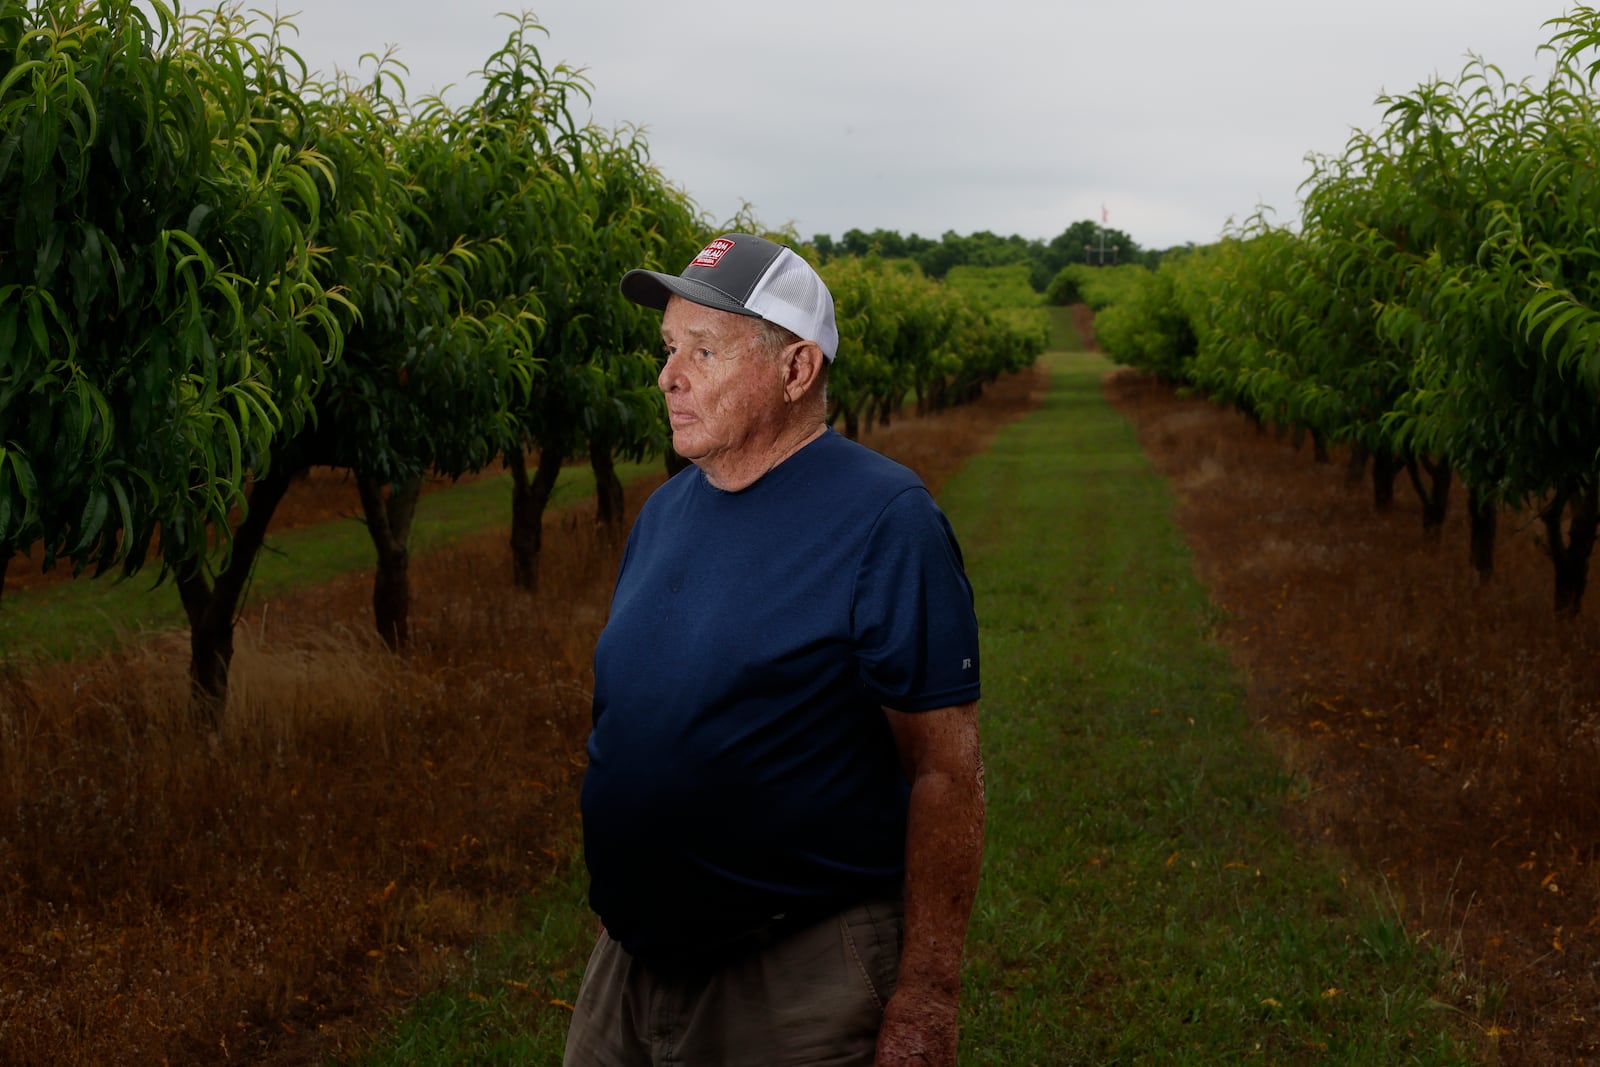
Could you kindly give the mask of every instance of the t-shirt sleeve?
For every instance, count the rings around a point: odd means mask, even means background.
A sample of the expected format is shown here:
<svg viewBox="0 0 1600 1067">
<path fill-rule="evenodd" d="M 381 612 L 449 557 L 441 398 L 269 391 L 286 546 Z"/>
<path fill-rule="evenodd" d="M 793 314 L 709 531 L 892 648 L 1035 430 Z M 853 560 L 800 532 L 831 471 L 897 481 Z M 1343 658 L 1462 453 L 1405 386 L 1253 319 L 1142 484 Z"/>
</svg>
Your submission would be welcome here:
<svg viewBox="0 0 1600 1067">
<path fill-rule="evenodd" d="M 977 625 L 972 589 L 966 577 L 960 548 L 948 521 L 924 488 L 901 491 L 880 515 L 866 543 L 855 577 L 852 623 L 863 683 L 887 706 L 902 711 L 921 711 L 968 703 L 979 698 L 979 661 Z"/>
</svg>

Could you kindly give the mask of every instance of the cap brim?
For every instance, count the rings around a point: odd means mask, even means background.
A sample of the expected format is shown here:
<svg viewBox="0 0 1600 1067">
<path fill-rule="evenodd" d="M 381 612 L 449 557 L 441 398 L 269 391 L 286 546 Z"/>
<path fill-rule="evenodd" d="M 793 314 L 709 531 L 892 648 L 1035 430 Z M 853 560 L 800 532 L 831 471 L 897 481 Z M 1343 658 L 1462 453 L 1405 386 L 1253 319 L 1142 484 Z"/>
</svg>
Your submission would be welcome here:
<svg viewBox="0 0 1600 1067">
<path fill-rule="evenodd" d="M 699 305 L 749 317 L 761 317 L 741 303 L 715 287 L 694 280 L 643 269 L 634 269 L 627 272 L 620 281 L 619 289 L 625 297 L 636 304 L 664 311 L 671 296 L 676 295 Z"/>
</svg>

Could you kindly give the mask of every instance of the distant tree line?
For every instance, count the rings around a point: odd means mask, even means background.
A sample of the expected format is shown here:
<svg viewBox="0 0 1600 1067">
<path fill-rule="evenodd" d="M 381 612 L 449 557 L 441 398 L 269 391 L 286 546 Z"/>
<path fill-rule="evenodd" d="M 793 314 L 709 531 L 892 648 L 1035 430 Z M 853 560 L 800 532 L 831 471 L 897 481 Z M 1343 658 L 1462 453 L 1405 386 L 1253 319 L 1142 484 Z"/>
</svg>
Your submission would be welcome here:
<svg viewBox="0 0 1600 1067">
<path fill-rule="evenodd" d="M 850 229 L 837 240 L 826 234 L 815 235 L 811 243 L 824 262 L 841 257 L 877 256 L 915 261 L 927 276 L 942 279 L 956 266 L 990 267 L 1020 264 L 1028 266 L 1030 283 L 1041 294 L 1063 269 L 1074 264 L 1136 264 L 1155 269 L 1164 253 L 1143 248 L 1123 231 L 1087 219 L 1074 223 L 1052 240 L 1028 239 L 1015 234 L 1004 238 L 986 230 L 964 236 L 948 230 L 937 241 L 914 233 L 906 237 L 895 231 Z"/>
</svg>

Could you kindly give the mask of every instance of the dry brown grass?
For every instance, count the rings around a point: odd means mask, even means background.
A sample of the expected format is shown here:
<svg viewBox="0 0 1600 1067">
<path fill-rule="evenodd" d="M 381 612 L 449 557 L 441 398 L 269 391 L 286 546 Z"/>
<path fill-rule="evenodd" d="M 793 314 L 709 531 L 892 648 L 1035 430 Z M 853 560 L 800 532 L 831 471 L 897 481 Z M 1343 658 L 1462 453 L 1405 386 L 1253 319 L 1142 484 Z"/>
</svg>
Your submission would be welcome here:
<svg viewBox="0 0 1600 1067">
<path fill-rule="evenodd" d="M 1137 427 L 1145 450 L 1178 491 L 1177 515 L 1201 577 L 1226 615 L 1219 632 L 1248 674 L 1256 714 L 1307 783 L 1301 830 L 1354 854 L 1395 888 L 1417 935 L 1459 944 L 1465 976 L 1497 1004 L 1498 1062 L 1509 1064 L 1592 1064 L 1600 1052 L 1600 795 L 1595 770 L 1600 760 L 1600 603 L 1592 591 L 1586 617 L 1565 624 L 1552 616 L 1552 578 L 1531 516 L 1503 516 L 1496 576 L 1480 585 L 1467 565 L 1467 530 L 1459 487 L 1450 521 L 1437 545 L 1423 539 L 1416 496 L 1402 484 L 1392 513 L 1375 513 L 1369 483 L 1347 486 L 1340 456 L 1326 466 L 1237 416 L 1123 370 L 1107 380 L 1107 394 Z"/>
<path fill-rule="evenodd" d="M 0 1062 L 12 1067 L 136 1064 L 307 1063 L 354 1043 L 387 1011 L 446 975 L 471 941 L 508 921 L 513 902 L 547 875 L 572 839 L 589 712 L 590 654 L 605 613 L 617 553 L 594 533 L 592 509 L 577 508 L 548 519 L 538 597 L 512 591 L 503 530 L 415 562 L 414 646 L 401 658 L 386 654 L 370 632 L 370 577 L 363 573 L 249 609 L 241 623 L 234 683 L 219 737 L 193 730 L 185 708 L 186 640 L 169 634 L 87 663 L 0 672 Z M 932 419 L 903 419 L 869 436 L 869 443 L 913 466 L 934 487 L 1042 394 L 1044 374 L 1030 371 L 994 386 L 982 402 Z M 353 489 L 327 477 L 292 490 L 286 515 L 354 512 Z M 655 481 L 629 491 L 632 515 Z"/>
<path fill-rule="evenodd" d="M 7 882 L 0 890 L 0 1060 L 9 1064 L 206 1063 L 295 1048 L 300 1031 L 336 1037 L 340 1023 L 423 987 L 549 869 L 574 815 L 572 783 L 587 721 L 586 656 L 600 622 L 606 564 L 587 528 L 580 538 L 571 523 L 551 533 L 544 596 L 536 602 L 508 591 L 491 544 L 470 547 L 419 566 L 417 645 L 404 659 L 385 654 L 364 619 L 367 588 L 362 576 L 254 609 L 242 623 L 235 682 L 219 737 L 192 729 L 186 711 L 184 639 L 166 636 L 88 664 L 56 666 L 6 678 L 0 697 L 0 865 Z"/>
</svg>

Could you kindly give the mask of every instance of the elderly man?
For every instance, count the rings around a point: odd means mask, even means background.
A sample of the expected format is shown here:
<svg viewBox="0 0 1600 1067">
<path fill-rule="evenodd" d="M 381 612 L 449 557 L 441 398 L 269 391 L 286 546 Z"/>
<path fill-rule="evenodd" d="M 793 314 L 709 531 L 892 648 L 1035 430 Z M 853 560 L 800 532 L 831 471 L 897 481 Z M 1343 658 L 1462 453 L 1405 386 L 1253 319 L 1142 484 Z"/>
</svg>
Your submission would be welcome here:
<svg viewBox="0 0 1600 1067">
<path fill-rule="evenodd" d="M 955 1064 L 960 958 L 980 866 L 984 813 L 976 709 L 979 694 L 977 624 L 959 549 L 950 527 L 915 474 L 827 428 L 825 386 L 838 341 L 831 295 L 817 273 L 791 249 L 752 235 L 726 234 L 705 247 L 679 276 L 634 269 L 620 283 L 629 300 L 662 310 L 666 361 L 660 375 L 676 450 L 693 463 L 650 497 L 628 538 L 607 624 L 596 647 L 593 722 L 581 802 L 591 902 L 604 926 L 582 981 L 564 1060 L 575 1067 Z"/>
</svg>

